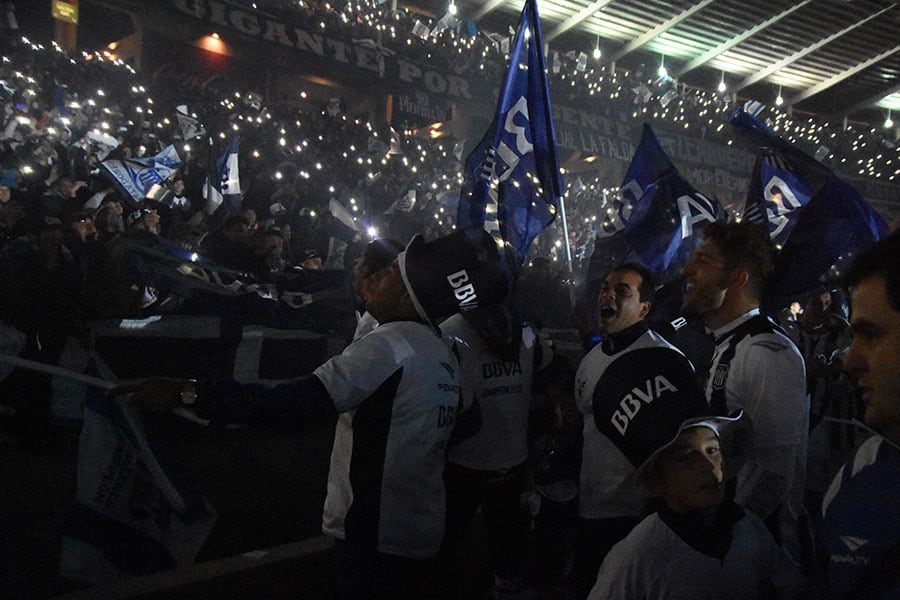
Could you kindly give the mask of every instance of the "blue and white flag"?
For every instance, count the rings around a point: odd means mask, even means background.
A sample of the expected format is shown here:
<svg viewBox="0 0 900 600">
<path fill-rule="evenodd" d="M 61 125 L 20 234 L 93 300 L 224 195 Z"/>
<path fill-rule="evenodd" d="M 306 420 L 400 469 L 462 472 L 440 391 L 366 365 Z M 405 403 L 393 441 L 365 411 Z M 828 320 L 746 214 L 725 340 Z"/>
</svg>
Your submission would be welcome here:
<svg viewBox="0 0 900 600">
<path fill-rule="evenodd" d="M 145 432 L 138 413 L 121 400 L 92 389 L 85 407 L 79 446 L 76 501 L 73 517 L 64 534 L 59 569 L 62 577 L 90 583 L 108 582 L 126 576 L 142 575 L 192 564 L 216 521 L 216 513 L 196 487 L 186 480 L 162 442 Z"/>
<path fill-rule="evenodd" d="M 832 174 L 830 169 L 778 135 L 757 117 L 763 108 L 751 107 L 756 111 L 752 113 L 745 107 L 736 109 L 729 120 L 737 131 L 747 136 L 759 149 L 742 217 L 752 222 L 764 224 L 768 227 L 771 238 L 780 246 L 784 244 L 788 237 L 798 214 L 797 210 L 806 204 L 822 187 Z"/>
<path fill-rule="evenodd" d="M 284 273 L 271 273 L 262 278 L 231 270 L 202 257 L 179 248 L 167 240 L 162 240 L 150 247 L 137 241 L 129 241 L 125 251 L 136 257 L 141 270 L 139 274 L 144 286 L 155 288 L 161 301 L 179 306 L 184 314 L 210 314 L 245 324 L 255 324 L 278 328 L 307 329 L 315 331 L 327 330 L 354 313 L 355 301 L 346 272 L 326 269 L 297 271 Z"/>
<path fill-rule="evenodd" d="M 211 165 L 210 173 L 203 185 L 203 193 L 206 200 L 205 211 L 206 215 L 212 215 L 224 205 L 224 210 L 230 215 L 241 214 L 241 194 L 239 177 L 238 154 L 239 139 L 236 135 L 230 141 L 214 165 Z M 219 183 L 213 186 L 209 184 L 210 179 Z M 210 139 L 210 152 L 212 152 L 212 143 Z"/>
<path fill-rule="evenodd" d="M 746 200 L 743 218 L 749 221 L 766 225 L 772 240 L 779 246 L 783 246 L 793 227 L 798 214 L 797 210 L 807 204 L 814 192 L 804 178 L 798 175 L 790 160 L 782 153 L 769 148 L 763 148 L 758 154 Z"/>
<path fill-rule="evenodd" d="M 100 163 L 101 170 L 112 180 L 123 193 L 137 201 L 146 197 L 149 189 L 154 185 L 160 184 L 177 171 L 181 164 L 181 160 L 174 145 L 170 145 L 156 155 L 152 157 L 107 160 Z"/>
<path fill-rule="evenodd" d="M 680 174 L 674 166 L 650 127 L 645 123 L 642 136 L 622 186 L 622 195 L 633 203 L 622 233 L 625 241 L 639 261 L 664 281 L 678 273 L 700 243 L 702 231 L 706 224 L 716 220 L 723 214 L 719 203 L 706 197 L 691 186 Z"/>
<path fill-rule="evenodd" d="M 607 210 L 609 222 L 605 223 L 603 235 L 598 234 L 590 261 L 585 288 L 586 306 L 594 306 L 600 287 L 612 268 L 625 261 L 638 261 L 652 271 L 663 285 L 674 280 L 702 240 L 702 231 L 706 224 L 719 219 L 723 212 L 719 203 L 706 197 L 693 188 L 679 173 L 649 126 L 645 124 L 642 136 L 620 189 L 621 202 Z"/>
<path fill-rule="evenodd" d="M 176 106 L 176 117 L 183 139 L 186 143 L 192 139 L 206 135 L 206 131 L 202 123 L 194 116 L 189 114 L 187 106 L 183 104 Z"/>
<path fill-rule="evenodd" d="M 519 264 L 523 262 L 533 240 L 555 217 L 564 188 L 559 168 L 539 18 L 535 0 L 526 0 L 510 56 L 510 63 L 500 94 L 497 111 L 488 132 L 466 161 L 465 178 L 458 207 L 457 228 L 484 228 L 501 244 L 514 252 Z"/>
<path fill-rule="evenodd" d="M 888 228 L 885 222 L 851 185 L 832 174 L 805 206 L 796 211 L 796 218 L 789 236 L 779 255 L 765 295 L 763 307 L 771 311 L 778 310 L 794 299 L 815 289 L 828 277 L 838 277 L 845 266 L 851 262 L 853 255 L 888 234 Z"/>
</svg>

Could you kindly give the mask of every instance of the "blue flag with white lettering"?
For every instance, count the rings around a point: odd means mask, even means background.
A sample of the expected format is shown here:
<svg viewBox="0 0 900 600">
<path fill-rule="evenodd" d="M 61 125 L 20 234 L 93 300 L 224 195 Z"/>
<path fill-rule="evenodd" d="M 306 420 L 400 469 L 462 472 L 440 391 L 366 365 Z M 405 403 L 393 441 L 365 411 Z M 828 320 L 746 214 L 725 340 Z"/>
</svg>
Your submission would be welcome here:
<svg viewBox="0 0 900 600">
<path fill-rule="evenodd" d="M 500 95 L 494 119 L 487 133 L 466 161 L 465 176 L 458 207 L 457 222 L 458 229 L 483 228 L 514 253 L 520 265 L 523 261 L 534 238 L 554 220 L 564 188 L 559 168 L 539 19 L 536 0 L 526 0 L 510 56 L 509 66 Z"/>
<path fill-rule="evenodd" d="M 882 237 L 888 231 L 885 222 L 851 185 L 838 177 L 826 166 L 778 135 L 754 116 L 738 108 L 731 116 L 732 125 L 759 146 L 759 153 L 745 207 L 745 218 L 768 225 L 771 238 L 782 248 L 763 300 L 763 307 L 770 312 L 776 311 L 795 299 L 812 291 L 829 278 L 836 278 L 853 254 Z"/>
<path fill-rule="evenodd" d="M 865 201 L 856 189 L 832 174 L 819 191 L 803 208 L 798 210 L 793 228 L 779 255 L 765 296 L 764 307 L 771 311 L 783 307 L 793 299 L 814 289 L 828 276 L 837 277 L 855 253 L 878 240 L 887 234 L 888 228 L 884 221 Z"/>
<path fill-rule="evenodd" d="M 760 148 L 758 154 L 742 216 L 749 221 L 767 225 L 771 239 L 781 246 L 786 242 L 799 214 L 797 210 L 806 204 L 822 187 L 832 174 L 829 168 L 778 135 L 758 118 L 759 110 L 754 114 L 747 113 L 744 108 L 737 108 L 729 119 L 735 129 L 747 136 Z"/>
<path fill-rule="evenodd" d="M 124 159 L 118 160 L 114 159 L 106 160 L 100 163 L 101 171 L 109 177 L 123 193 L 137 201 L 146 197 L 151 187 L 160 184 L 166 179 L 177 171 L 182 163 L 174 146 L 170 145 L 155 156 Z"/>
<path fill-rule="evenodd" d="M 748 221 L 766 225 L 772 240 L 781 247 L 786 242 L 798 215 L 797 209 L 801 208 L 811 199 L 813 192 L 809 184 L 792 169 L 791 162 L 781 153 L 770 148 L 763 148 L 758 155 L 752 177 L 743 215 Z"/>
<path fill-rule="evenodd" d="M 716 221 L 723 214 L 719 203 L 706 197 L 691 186 L 675 168 L 650 127 L 645 124 L 642 136 L 622 186 L 622 196 L 635 198 L 623 232 L 623 239 L 638 260 L 665 282 L 678 273 L 701 241 L 701 233 L 706 223 Z"/>
<path fill-rule="evenodd" d="M 620 202 L 610 209 L 610 226 L 614 233 L 597 237 L 590 261 L 583 297 L 584 306 L 593 308 L 600 289 L 610 271 L 621 262 L 637 261 L 648 267 L 663 285 L 673 281 L 701 242 L 701 234 L 705 224 L 719 219 L 723 212 L 718 202 L 707 198 L 692 187 L 679 173 L 649 126 L 645 124 L 642 136 L 620 189 Z"/>
</svg>

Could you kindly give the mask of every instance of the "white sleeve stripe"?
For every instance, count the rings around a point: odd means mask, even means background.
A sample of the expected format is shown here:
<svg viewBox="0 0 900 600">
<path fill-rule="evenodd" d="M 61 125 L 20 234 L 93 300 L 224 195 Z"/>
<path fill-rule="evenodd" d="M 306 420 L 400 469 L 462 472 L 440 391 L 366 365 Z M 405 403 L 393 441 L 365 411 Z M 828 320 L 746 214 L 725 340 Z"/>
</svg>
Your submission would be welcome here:
<svg viewBox="0 0 900 600">
<path fill-rule="evenodd" d="M 882 438 L 879 436 L 874 436 L 860 446 L 854 458 L 853 465 L 853 470 L 851 476 L 855 476 L 864 468 L 874 463 L 881 445 Z"/>
</svg>

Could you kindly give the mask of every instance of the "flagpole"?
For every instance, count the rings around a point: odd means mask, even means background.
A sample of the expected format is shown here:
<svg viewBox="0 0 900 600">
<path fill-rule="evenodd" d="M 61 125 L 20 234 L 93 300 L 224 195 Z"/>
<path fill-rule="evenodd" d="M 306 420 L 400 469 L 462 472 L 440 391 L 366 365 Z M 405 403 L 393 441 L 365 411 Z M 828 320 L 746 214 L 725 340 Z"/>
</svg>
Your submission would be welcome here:
<svg viewBox="0 0 900 600">
<path fill-rule="evenodd" d="M 558 200 L 560 208 L 564 238 L 564 242 L 566 255 L 566 262 L 570 275 L 573 271 L 571 252 L 565 207 L 564 196 L 559 196 Z"/>
<path fill-rule="evenodd" d="M 93 387 L 105 390 L 109 390 L 115 387 L 116 383 L 90 376 L 71 370 L 40 362 L 0 353 L 0 363 L 6 363 L 17 367 L 50 375 L 70 379 L 84 384 Z"/>
</svg>

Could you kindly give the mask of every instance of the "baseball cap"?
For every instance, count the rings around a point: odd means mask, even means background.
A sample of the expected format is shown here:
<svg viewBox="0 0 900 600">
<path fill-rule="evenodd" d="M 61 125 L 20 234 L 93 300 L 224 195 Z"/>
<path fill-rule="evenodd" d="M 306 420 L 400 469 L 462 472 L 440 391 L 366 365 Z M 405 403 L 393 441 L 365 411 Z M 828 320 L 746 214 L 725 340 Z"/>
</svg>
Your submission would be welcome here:
<svg viewBox="0 0 900 600">
<path fill-rule="evenodd" d="M 729 416 L 708 416 L 688 419 L 681 423 L 673 434 L 670 430 L 667 436 L 668 440 L 650 455 L 638 469 L 636 473 L 637 480 L 647 480 L 650 476 L 656 463 L 666 450 L 672 446 L 681 436 L 686 431 L 693 428 L 704 427 L 713 431 L 719 439 L 720 452 L 725 468 L 725 480 L 735 477 L 743 464 L 749 451 L 752 434 L 752 425 L 749 417 L 744 412 L 739 410 Z"/>
<path fill-rule="evenodd" d="M 485 230 L 461 230 L 427 243 L 420 233 L 414 236 L 397 258 L 402 278 L 418 314 L 424 319 L 435 325 L 444 317 L 479 306 L 497 304 L 503 301 L 507 295 L 509 287 L 501 265 L 498 249 L 495 241 Z"/>
</svg>

